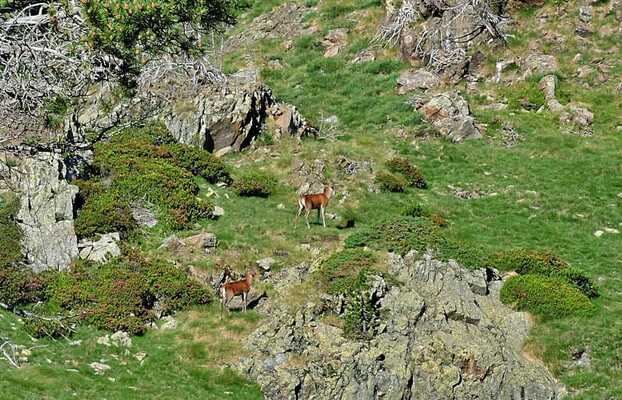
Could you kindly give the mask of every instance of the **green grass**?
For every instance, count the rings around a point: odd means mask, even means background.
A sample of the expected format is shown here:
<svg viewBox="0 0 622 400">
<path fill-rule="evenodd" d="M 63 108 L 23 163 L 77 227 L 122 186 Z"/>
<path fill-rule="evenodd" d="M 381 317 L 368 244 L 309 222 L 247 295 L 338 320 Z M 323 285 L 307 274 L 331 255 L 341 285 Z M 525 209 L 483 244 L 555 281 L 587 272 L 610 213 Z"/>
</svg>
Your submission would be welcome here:
<svg viewBox="0 0 622 400">
<path fill-rule="evenodd" d="M 74 345 L 65 340 L 54 341 L 43 339 L 33 342 L 20 331 L 21 322 L 11 314 L 0 312 L 0 336 L 9 338 L 15 343 L 32 348 L 28 363 L 20 369 L 10 369 L 3 360 L 0 370 L 0 391 L 3 399 L 49 399 L 100 398 L 115 400 L 154 398 L 169 399 L 262 399 L 258 387 L 240 378 L 228 365 L 233 361 L 232 354 L 239 354 L 240 338 L 249 332 L 255 325 L 257 317 L 252 311 L 245 315 L 234 313 L 221 320 L 217 309 L 199 308 L 178 315 L 179 324 L 177 330 L 149 331 L 146 335 L 132 338 L 132 346 L 128 350 L 96 344 L 97 338 L 105 333 L 82 327 L 71 340 L 81 341 L 81 345 Z M 102 375 L 96 375 L 89 366 L 90 362 L 102 362 L 112 367 Z M 142 363 L 135 356 L 141 352 L 147 353 Z"/>
</svg>

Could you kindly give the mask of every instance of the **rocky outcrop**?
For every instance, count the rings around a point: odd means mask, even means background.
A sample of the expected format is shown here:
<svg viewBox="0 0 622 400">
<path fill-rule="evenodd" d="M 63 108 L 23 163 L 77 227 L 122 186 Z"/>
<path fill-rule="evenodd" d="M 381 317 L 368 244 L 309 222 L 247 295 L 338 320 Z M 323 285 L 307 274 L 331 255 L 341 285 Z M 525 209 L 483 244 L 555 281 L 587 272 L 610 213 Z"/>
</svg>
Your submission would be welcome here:
<svg viewBox="0 0 622 400">
<path fill-rule="evenodd" d="M 74 201 L 79 188 L 68 183 L 66 179 L 68 171 L 60 151 L 37 151 L 26 148 L 17 148 L 3 153 L 4 157 L 0 162 L 0 190 L 9 190 L 18 194 L 20 198 L 20 207 L 16 216 L 17 223 L 23 233 L 22 250 L 27 262 L 33 270 L 40 271 L 48 269 L 63 270 L 78 256 L 77 238 L 73 226 Z"/>
<path fill-rule="evenodd" d="M 435 95 L 429 98 L 415 98 L 411 99 L 411 104 L 423 115 L 424 119 L 432 124 L 442 136 L 446 137 L 454 142 L 460 142 L 470 139 L 478 139 L 482 137 L 480 130 L 475 124 L 475 119 L 472 117 L 469 106 L 465 99 L 457 93 L 452 91 Z"/>
<path fill-rule="evenodd" d="M 259 82 L 256 71 L 245 71 L 231 78 L 227 86 L 223 88 L 211 87 L 189 99 L 179 99 L 164 119 L 167 127 L 174 137 L 181 143 L 200 147 L 219 154 L 223 154 L 229 151 L 237 151 L 250 145 L 266 124 L 270 127 L 277 137 L 291 135 L 299 137 L 310 134 L 316 134 L 314 130 L 298 112 L 294 106 L 278 102 L 272 94 L 271 90 Z"/>
<path fill-rule="evenodd" d="M 439 262 L 427 255 L 421 259 L 413 252 L 404 257 L 389 255 L 389 271 L 404 284 L 388 289 L 380 277 L 371 287 L 378 300 L 380 320 L 375 336 L 369 340 L 357 340 L 345 337 L 341 328 L 328 324 L 322 316 L 329 310 L 334 310 L 334 302 L 325 304 L 308 304 L 293 314 L 282 307 L 271 307 L 268 319 L 250 336 L 247 346 L 251 356 L 242 359 L 239 368 L 244 374 L 259 383 L 267 399 L 512 399 L 549 400 L 561 398 L 562 390 L 550 374 L 541 364 L 527 360 L 521 354 L 521 347 L 528 330 L 528 321 L 524 314 L 514 312 L 499 302 L 500 280 L 492 269 L 467 270 L 452 262 Z"/>
<path fill-rule="evenodd" d="M 543 93 L 547 108 L 551 111 L 560 115 L 560 122 L 570 128 L 576 133 L 586 136 L 592 135 L 592 125 L 594 116 L 592 112 L 583 106 L 572 102 L 564 106 L 558 101 L 555 94 L 557 83 L 557 78 L 553 75 L 545 75 L 540 81 L 539 88 Z"/>
<path fill-rule="evenodd" d="M 423 69 L 419 69 L 415 70 L 411 70 L 401 73 L 397 81 L 397 93 L 402 94 L 416 90 L 427 90 L 439 86 L 441 82 L 437 74 Z"/>
<path fill-rule="evenodd" d="M 120 240 L 120 236 L 118 232 L 115 232 L 101 235 L 97 241 L 92 241 L 86 240 L 80 241 L 78 245 L 80 258 L 82 259 L 101 263 L 110 258 L 121 256 L 121 250 L 118 244 Z"/>
</svg>

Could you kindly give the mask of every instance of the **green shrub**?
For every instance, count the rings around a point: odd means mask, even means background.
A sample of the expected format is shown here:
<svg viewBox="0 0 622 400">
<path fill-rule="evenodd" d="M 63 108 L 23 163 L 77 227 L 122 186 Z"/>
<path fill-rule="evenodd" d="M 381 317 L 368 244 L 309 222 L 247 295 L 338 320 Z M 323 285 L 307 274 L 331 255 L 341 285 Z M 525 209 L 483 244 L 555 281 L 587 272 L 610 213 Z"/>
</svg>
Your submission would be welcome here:
<svg viewBox="0 0 622 400">
<path fill-rule="evenodd" d="M 401 254 L 405 254 L 411 250 L 415 250 L 420 252 L 424 251 L 428 248 L 435 248 L 440 240 L 438 229 L 429 220 L 420 218 L 402 216 L 386 220 L 367 229 L 354 233 L 347 238 L 344 245 L 348 248 L 367 246 L 374 249 L 379 249 L 391 251 Z"/>
<path fill-rule="evenodd" d="M 168 313 L 184 309 L 193 304 L 206 304 L 210 299 L 209 292 L 188 277 L 185 272 L 162 260 L 146 260 L 142 255 L 133 253 L 130 257 L 125 257 L 100 265 L 82 262 L 75 264 L 71 271 L 55 274 L 48 287 L 47 293 L 51 305 L 75 312 L 79 320 L 93 325 L 98 328 L 111 331 L 124 330 L 136 335 L 143 332 L 146 324 L 154 319 L 154 308 L 157 302 L 161 311 Z"/>
<path fill-rule="evenodd" d="M 22 233 L 15 221 L 14 217 L 19 207 L 19 202 L 17 198 L 12 196 L 0 197 L 0 269 L 5 265 L 11 265 L 16 263 L 22 259 L 21 247 L 20 242 L 22 237 Z"/>
<path fill-rule="evenodd" d="M 6 265 L 0 267 L 0 302 L 5 304 L 10 310 L 17 306 L 33 303 L 44 300 L 46 283 L 42 276 L 36 274 L 28 268 L 15 266 Z"/>
<path fill-rule="evenodd" d="M 341 281 L 340 292 L 346 299 L 346 303 L 345 312 L 343 316 L 344 326 L 344 334 L 349 337 L 358 338 L 367 338 L 372 336 L 380 318 L 379 305 L 379 299 L 375 299 L 369 296 L 369 279 L 375 273 L 365 268 L 357 274 L 349 279 Z"/>
<path fill-rule="evenodd" d="M 453 259 L 461 265 L 467 268 L 483 268 L 491 266 L 489 257 L 485 251 L 476 245 L 468 244 L 458 241 L 444 238 L 438 242 L 437 255 L 441 260 L 446 260 Z"/>
<path fill-rule="evenodd" d="M 357 216 L 355 212 L 352 208 L 346 208 L 341 214 L 336 226 L 339 229 L 345 229 L 354 227 L 356 222 Z"/>
<path fill-rule="evenodd" d="M 209 293 L 200 285 L 196 281 L 189 279 L 187 273 L 171 264 L 160 260 L 156 260 L 149 263 L 145 268 L 145 275 L 155 297 L 158 301 L 162 310 L 167 313 L 177 310 L 184 309 L 193 304 L 205 304 L 209 302 L 210 298 Z"/>
<path fill-rule="evenodd" d="M 375 176 L 375 181 L 382 191 L 389 192 L 404 192 L 407 184 L 406 180 L 400 176 L 389 173 L 384 172 L 380 172 Z"/>
<path fill-rule="evenodd" d="M 402 210 L 402 215 L 406 216 L 420 218 L 418 217 L 423 217 L 428 215 L 428 212 L 419 204 L 416 203 L 412 203 L 408 205 Z"/>
<path fill-rule="evenodd" d="M 587 297 L 580 291 L 559 278 L 528 274 L 511 277 L 501 288 L 501 299 L 503 303 L 512 305 L 516 309 L 520 311 L 526 311 L 544 318 L 558 318 L 578 314 L 586 313 L 593 310 L 593 306 Z"/>
<path fill-rule="evenodd" d="M 132 216 L 130 208 L 125 199 L 112 190 L 96 189 L 94 183 L 90 181 L 76 181 L 75 183 L 80 189 L 78 198 L 81 205 L 78 212 L 74 223 L 76 234 L 81 238 L 91 238 L 99 234 L 103 234 L 113 232 L 118 232 L 125 236 L 136 228 L 136 224 Z"/>
<path fill-rule="evenodd" d="M 598 291 L 596 287 L 593 283 L 584 273 L 577 269 L 569 267 L 567 263 L 557 256 L 548 252 L 524 250 L 520 249 L 495 253 L 490 262 L 491 265 L 505 271 L 514 270 L 519 274 L 523 275 L 530 274 L 536 274 L 544 276 L 560 278 L 579 289 L 588 297 L 598 297 Z"/>
<path fill-rule="evenodd" d="M 70 337 L 73 332 L 72 330 L 73 322 L 61 316 L 31 316 L 23 319 L 25 330 L 32 336 L 36 338 L 43 338 L 47 337 L 51 338 Z"/>
<path fill-rule="evenodd" d="M 179 144 L 172 144 L 167 147 L 173 156 L 177 164 L 183 168 L 190 171 L 195 175 L 203 177 L 210 183 L 223 182 L 231 184 L 231 176 L 223 161 L 205 150 L 199 148 L 187 146 Z"/>
<path fill-rule="evenodd" d="M 361 270 L 365 268 L 369 268 L 375 264 L 376 260 L 374 254 L 369 251 L 358 249 L 346 249 L 332 254 L 330 257 L 323 261 L 319 271 L 325 281 L 329 283 L 333 283 L 337 280 L 341 279 L 345 277 L 350 277 L 355 275 Z M 334 288 L 329 290 L 334 292 Z"/>
<path fill-rule="evenodd" d="M 386 163 L 389 170 L 394 173 L 398 173 L 403 175 L 406 179 L 407 185 L 412 187 L 424 189 L 427 188 L 427 184 L 420 170 L 411 164 L 409 160 L 399 157 L 394 157 Z"/>
<path fill-rule="evenodd" d="M 209 201 L 198 198 L 199 188 L 193 174 L 200 174 L 210 180 L 227 180 L 228 174 L 221 162 L 202 150 L 193 150 L 187 146 L 172 144 L 170 135 L 156 127 L 148 129 L 123 131 L 106 142 L 97 144 L 95 148 L 94 165 L 99 175 L 93 180 L 104 179 L 110 182 L 106 191 L 113 193 L 118 197 L 119 204 L 129 204 L 136 200 L 145 200 L 153 204 L 160 210 L 160 218 L 177 228 L 182 228 L 195 221 L 213 216 L 213 206 Z M 105 227 L 98 227 L 97 230 L 105 230 Z"/>
<path fill-rule="evenodd" d="M 275 178 L 264 173 L 258 172 L 252 172 L 244 175 L 234 181 L 233 188 L 240 196 L 245 196 L 268 197 L 272 192 L 276 184 Z"/>
</svg>

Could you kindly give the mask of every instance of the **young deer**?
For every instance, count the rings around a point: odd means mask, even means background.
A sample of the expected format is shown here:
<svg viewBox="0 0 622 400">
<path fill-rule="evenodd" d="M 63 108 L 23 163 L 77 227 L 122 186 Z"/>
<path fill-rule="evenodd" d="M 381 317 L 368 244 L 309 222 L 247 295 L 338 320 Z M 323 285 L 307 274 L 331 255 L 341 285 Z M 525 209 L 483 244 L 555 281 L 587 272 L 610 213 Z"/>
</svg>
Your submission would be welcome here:
<svg viewBox="0 0 622 400">
<path fill-rule="evenodd" d="M 247 307 L 248 294 L 251 288 L 252 282 L 257 274 L 256 270 L 252 270 L 247 272 L 244 278 L 240 280 L 224 283 L 220 288 L 221 308 L 221 314 L 224 309 L 228 307 L 228 304 L 234 296 L 242 295 L 244 303 L 243 311 L 246 311 Z"/>
<path fill-rule="evenodd" d="M 322 193 L 305 195 L 301 194 L 298 200 L 299 209 L 296 218 L 296 223 L 304 208 L 305 211 L 305 218 L 307 226 L 310 229 L 308 217 L 312 209 L 318 209 L 318 223 L 321 215 L 323 227 L 326 227 L 325 220 L 325 210 L 333 193 L 333 189 L 330 185 L 326 185 Z"/>
</svg>

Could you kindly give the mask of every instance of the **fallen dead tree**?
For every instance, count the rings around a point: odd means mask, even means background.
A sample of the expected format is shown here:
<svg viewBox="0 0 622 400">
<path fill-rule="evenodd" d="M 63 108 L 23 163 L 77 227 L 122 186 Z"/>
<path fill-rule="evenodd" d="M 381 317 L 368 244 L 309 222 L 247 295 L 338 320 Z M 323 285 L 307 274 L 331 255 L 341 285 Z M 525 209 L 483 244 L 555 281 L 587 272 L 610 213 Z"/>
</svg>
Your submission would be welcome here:
<svg viewBox="0 0 622 400">
<path fill-rule="evenodd" d="M 399 46 L 403 57 L 420 59 L 424 61 L 428 67 L 438 72 L 447 72 L 468 62 L 468 51 L 476 45 L 492 42 L 505 43 L 504 25 L 507 19 L 503 14 L 505 7 L 505 0 L 476 0 L 442 1 L 404 0 L 399 8 L 387 9 L 389 14 L 384 22 L 379 28 L 374 41 L 385 46 Z"/>
</svg>

